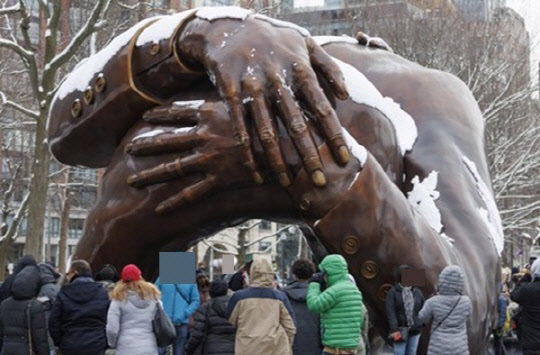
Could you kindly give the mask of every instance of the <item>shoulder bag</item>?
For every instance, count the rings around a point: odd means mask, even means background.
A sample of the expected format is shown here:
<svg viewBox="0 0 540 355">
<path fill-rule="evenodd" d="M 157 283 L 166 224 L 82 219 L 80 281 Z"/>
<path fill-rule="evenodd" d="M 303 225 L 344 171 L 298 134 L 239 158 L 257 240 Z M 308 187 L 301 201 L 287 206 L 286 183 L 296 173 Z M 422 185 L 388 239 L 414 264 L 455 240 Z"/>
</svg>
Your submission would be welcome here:
<svg viewBox="0 0 540 355">
<path fill-rule="evenodd" d="M 156 311 L 154 317 L 152 321 L 152 325 L 153 331 L 156 337 L 157 345 L 160 347 L 165 347 L 173 343 L 176 337 L 176 331 L 174 326 L 161 305 L 161 303 L 157 300 Z"/>
<path fill-rule="evenodd" d="M 454 310 L 460 301 L 461 300 L 461 296 L 460 295 L 457 301 L 452 308 L 444 318 L 438 323 L 436 327 L 432 329 L 431 333 L 433 333 L 438 327 L 442 325 L 442 324 Z"/>
</svg>

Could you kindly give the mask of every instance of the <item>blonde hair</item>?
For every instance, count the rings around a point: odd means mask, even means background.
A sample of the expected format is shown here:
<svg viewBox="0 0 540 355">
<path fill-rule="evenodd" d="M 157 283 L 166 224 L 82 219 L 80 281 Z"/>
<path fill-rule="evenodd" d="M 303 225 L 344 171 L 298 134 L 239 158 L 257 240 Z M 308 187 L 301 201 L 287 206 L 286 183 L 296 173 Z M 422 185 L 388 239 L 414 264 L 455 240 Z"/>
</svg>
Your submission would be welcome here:
<svg viewBox="0 0 540 355">
<path fill-rule="evenodd" d="M 161 298 L 161 294 L 154 284 L 144 281 L 142 278 L 138 281 L 133 281 L 125 282 L 121 280 L 117 283 L 114 289 L 111 293 L 110 296 L 112 300 L 125 301 L 127 298 L 127 292 L 132 291 L 136 293 L 141 299 L 146 300 L 158 300 Z"/>
</svg>

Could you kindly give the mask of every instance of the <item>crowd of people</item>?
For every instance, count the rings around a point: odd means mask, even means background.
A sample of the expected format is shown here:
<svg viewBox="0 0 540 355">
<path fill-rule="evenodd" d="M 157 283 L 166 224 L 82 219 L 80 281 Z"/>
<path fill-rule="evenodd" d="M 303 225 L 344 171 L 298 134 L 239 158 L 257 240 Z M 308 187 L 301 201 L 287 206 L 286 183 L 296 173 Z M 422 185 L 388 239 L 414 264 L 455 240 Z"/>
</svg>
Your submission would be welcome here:
<svg viewBox="0 0 540 355">
<path fill-rule="evenodd" d="M 124 355 L 163 355 L 169 349 L 174 355 L 237 354 L 292 355 L 369 354 L 369 317 L 360 292 L 344 258 L 339 255 L 329 255 L 318 265 L 319 273 L 311 261 L 304 259 L 296 260 L 292 266 L 294 281 L 280 290 L 271 262 L 264 258 L 250 259 L 231 279 L 210 280 L 202 270 L 198 270 L 195 284 L 161 284 L 159 277 L 154 284 L 144 280 L 139 268 L 135 264 L 126 265 L 120 273 L 111 265 L 105 265 L 94 274 L 86 260 L 76 260 L 71 263 L 68 273 L 63 277 L 50 262 L 38 264 L 32 256 L 23 256 L 0 288 L 0 347 L 2 355 L 53 354 L 57 351 L 63 355 L 111 354 Z M 393 343 L 394 354 L 415 355 L 425 324 L 432 324 L 427 354 L 468 354 L 467 319 L 471 313 L 471 300 L 463 294 L 464 274 L 458 266 L 448 266 L 440 273 L 436 295 L 426 300 L 420 288 L 406 280 L 404 275 L 413 269 L 403 264 L 395 270 L 395 284 L 386 296 L 386 310 L 389 327 L 388 339 Z M 540 347 L 540 309 L 538 301 L 540 294 L 540 261 L 536 261 L 525 275 L 510 286 L 505 282 L 501 285 L 498 310 L 500 315 L 494 333 L 496 354 L 505 354 L 501 339 L 511 317 L 509 304 L 513 301 L 520 305 L 514 320 L 525 355 L 538 355 Z M 160 307 L 174 324 L 175 336 L 169 347 L 158 347 L 153 322 Z"/>
</svg>

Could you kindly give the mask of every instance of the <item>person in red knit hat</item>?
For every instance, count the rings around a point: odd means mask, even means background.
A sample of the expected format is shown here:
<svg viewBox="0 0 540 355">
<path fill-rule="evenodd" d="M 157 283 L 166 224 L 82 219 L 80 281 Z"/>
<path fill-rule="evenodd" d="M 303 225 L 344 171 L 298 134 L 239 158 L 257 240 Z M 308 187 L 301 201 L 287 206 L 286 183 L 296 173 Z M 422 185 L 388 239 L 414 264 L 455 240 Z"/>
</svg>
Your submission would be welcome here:
<svg viewBox="0 0 540 355">
<path fill-rule="evenodd" d="M 124 267 L 121 274 L 121 279 L 116 285 L 111 294 L 111 304 L 108 311 L 106 331 L 109 346 L 116 349 L 116 355 L 158 355 L 158 348 L 152 326 L 152 321 L 161 296 L 160 291 L 151 283 L 145 281 L 142 277 L 140 269 L 134 264 L 129 264 Z"/>
</svg>

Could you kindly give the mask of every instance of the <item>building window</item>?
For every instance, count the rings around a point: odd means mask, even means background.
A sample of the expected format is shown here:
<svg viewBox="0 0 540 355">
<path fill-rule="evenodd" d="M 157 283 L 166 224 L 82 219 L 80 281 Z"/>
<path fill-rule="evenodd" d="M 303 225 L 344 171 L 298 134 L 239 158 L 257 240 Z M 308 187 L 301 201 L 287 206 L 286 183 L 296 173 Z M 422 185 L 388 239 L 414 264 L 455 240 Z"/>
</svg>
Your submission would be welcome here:
<svg viewBox="0 0 540 355">
<path fill-rule="evenodd" d="M 60 235 L 60 218 L 56 217 L 51 217 L 49 220 L 49 234 L 51 237 L 58 238 Z"/>
<path fill-rule="evenodd" d="M 261 220 L 259 227 L 260 230 L 271 230 L 271 222 L 266 220 Z"/>
<path fill-rule="evenodd" d="M 69 222 L 68 237 L 77 239 L 81 238 L 83 230 L 84 223 L 84 219 L 77 219 L 73 218 L 69 220 Z"/>
<path fill-rule="evenodd" d="M 269 241 L 262 241 L 260 242 L 259 243 L 259 252 L 263 252 L 271 246 L 271 242 Z M 271 252 L 271 249 L 270 249 L 266 252 L 269 253 Z"/>
</svg>

